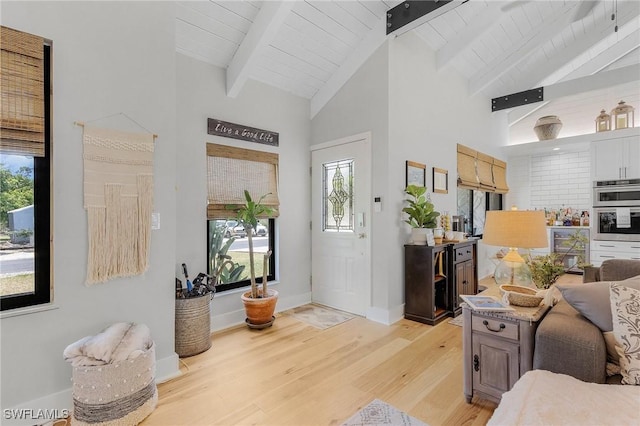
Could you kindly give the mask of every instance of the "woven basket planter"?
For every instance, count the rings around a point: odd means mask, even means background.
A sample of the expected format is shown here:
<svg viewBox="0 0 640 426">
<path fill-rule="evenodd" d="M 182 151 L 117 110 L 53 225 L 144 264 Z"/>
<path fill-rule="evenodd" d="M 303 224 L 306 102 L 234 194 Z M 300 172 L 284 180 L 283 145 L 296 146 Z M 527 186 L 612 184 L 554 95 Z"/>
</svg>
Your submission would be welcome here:
<svg viewBox="0 0 640 426">
<path fill-rule="evenodd" d="M 210 313 L 210 302 L 212 297 L 211 293 L 198 297 L 180 299 L 176 299 L 175 310 L 175 352 L 181 357 L 186 357 L 195 355 L 208 350 L 211 346 Z"/>
<path fill-rule="evenodd" d="M 72 418 L 72 425 L 110 426 L 123 425 L 137 425 L 153 411 L 157 404 L 158 394 L 155 382 L 155 345 L 152 345 L 147 351 L 134 359 L 98 366 L 84 366 L 74 367 L 72 372 L 74 408 Z"/>
<path fill-rule="evenodd" d="M 499 289 L 506 293 L 506 297 L 510 304 L 523 307 L 537 307 L 544 298 L 536 295 L 537 291 L 534 289 L 526 287 L 514 285 L 501 285 Z"/>
</svg>

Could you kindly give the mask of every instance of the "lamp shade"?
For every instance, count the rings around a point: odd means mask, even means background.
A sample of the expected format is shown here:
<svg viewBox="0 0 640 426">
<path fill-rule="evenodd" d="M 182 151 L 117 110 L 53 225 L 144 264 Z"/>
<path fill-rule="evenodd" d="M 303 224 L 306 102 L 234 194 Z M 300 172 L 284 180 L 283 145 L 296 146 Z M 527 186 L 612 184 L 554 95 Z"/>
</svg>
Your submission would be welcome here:
<svg viewBox="0 0 640 426">
<path fill-rule="evenodd" d="M 546 227 L 546 219 L 543 211 L 509 210 L 502 211 L 487 211 L 484 231 L 483 236 L 483 242 L 488 245 L 518 248 L 543 248 L 548 246 Z"/>
</svg>

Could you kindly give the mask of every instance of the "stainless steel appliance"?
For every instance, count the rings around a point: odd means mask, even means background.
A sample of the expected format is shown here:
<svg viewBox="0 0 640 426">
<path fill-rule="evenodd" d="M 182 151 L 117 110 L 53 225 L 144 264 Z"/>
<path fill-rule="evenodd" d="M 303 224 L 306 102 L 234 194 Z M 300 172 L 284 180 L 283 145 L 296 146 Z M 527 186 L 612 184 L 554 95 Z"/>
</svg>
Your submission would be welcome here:
<svg viewBox="0 0 640 426">
<path fill-rule="evenodd" d="M 593 217 L 591 218 L 592 238 L 596 240 L 623 241 L 640 241 L 640 179 L 626 179 L 624 180 L 600 181 L 594 182 L 593 193 Z"/>
<path fill-rule="evenodd" d="M 640 242 L 640 206 L 636 207 L 599 207 L 593 209 L 592 228 L 592 238 L 596 240 L 625 241 Z M 619 215 L 626 217 L 628 209 L 629 220 L 624 220 L 624 223 L 620 223 Z"/>
<path fill-rule="evenodd" d="M 640 206 L 640 179 L 627 179 L 625 180 L 601 181 L 594 182 L 593 193 L 593 207 L 604 207 L 623 206 L 627 207 L 634 206 Z"/>
</svg>

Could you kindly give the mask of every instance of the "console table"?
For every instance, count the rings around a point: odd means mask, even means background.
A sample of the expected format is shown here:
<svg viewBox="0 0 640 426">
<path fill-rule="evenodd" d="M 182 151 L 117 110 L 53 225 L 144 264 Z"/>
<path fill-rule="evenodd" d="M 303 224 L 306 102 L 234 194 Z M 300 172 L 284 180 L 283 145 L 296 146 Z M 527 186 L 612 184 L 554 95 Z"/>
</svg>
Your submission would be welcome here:
<svg viewBox="0 0 640 426">
<path fill-rule="evenodd" d="M 463 302 L 463 386 L 466 399 L 469 404 L 474 394 L 486 399 L 499 403 L 503 393 L 511 389 L 515 382 L 527 371 L 532 369 L 535 332 L 539 322 L 548 310 L 550 306 L 526 307 L 512 306 L 516 311 L 505 312 L 473 311 L 467 304 Z M 501 297 L 499 287 L 494 284 L 480 294 Z"/>
</svg>

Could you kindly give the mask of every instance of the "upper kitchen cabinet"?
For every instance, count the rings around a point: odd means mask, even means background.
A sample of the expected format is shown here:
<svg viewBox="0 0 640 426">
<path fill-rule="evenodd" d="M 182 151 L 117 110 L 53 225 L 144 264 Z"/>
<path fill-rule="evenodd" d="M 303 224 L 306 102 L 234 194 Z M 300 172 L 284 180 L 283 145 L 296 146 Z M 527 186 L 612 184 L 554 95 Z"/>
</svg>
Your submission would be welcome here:
<svg viewBox="0 0 640 426">
<path fill-rule="evenodd" d="M 594 181 L 626 179 L 640 178 L 640 139 L 637 135 L 620 138 L 598 141 L 592 143 L 591 156 L 592 154 L 592 177 Z"/>
</svg>

